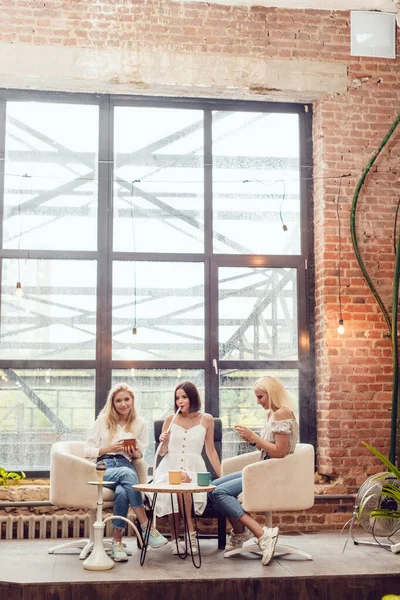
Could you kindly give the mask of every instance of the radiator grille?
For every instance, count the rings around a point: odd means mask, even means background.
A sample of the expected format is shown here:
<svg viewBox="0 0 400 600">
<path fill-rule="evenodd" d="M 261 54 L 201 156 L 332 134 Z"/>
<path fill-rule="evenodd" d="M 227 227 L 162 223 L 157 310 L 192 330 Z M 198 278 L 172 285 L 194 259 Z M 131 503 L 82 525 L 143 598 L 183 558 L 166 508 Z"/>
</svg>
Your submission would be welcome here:
<svg viewBox="0 0 400 600">
<path fill-rule="evenodd" d="M 69 538 L 89 538 L 90 526 L 90 518 L 89 514 L 56 514 L 52 515 L 16 515 L 0 516 L 0 539 L 10 540 L 13 539 L 35 539 L 58 538 L 62 539 Z M 107 521 L 105 531 L 105 536 L 108 537 L 112 535 L 112 521 Z"/>
</svg>

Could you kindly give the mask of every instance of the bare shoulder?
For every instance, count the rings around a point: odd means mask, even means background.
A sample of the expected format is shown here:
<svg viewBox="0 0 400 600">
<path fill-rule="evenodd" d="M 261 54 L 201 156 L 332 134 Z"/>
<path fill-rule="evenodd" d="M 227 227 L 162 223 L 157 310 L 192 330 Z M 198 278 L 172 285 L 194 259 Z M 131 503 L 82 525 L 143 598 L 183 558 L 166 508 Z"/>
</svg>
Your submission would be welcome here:
<svg viewBox="0 0 400 600">
<path fill-rule="evenodd" d="M 293 419 L 293 415 L 291 411 L 288 408 L 284 407 L 280 407 L 280 408 L 276 410 L 273 414 L 274 419 L 277 420 L 282 420 Z"/>
<path fill-rule="evenodd" d="M 164 424 L 168 426 L 171 422 L 175 415 L 168 415 L 165 420 L 164 423 Z"/>
<path fill-rule="evenodd" d="M 203 424 L 208 427 L 207 428 L 211 425 L 214 425 L 214 420 L 212 415 L 208 413 L 204 413 L 203 418 Z"/>
</svg>

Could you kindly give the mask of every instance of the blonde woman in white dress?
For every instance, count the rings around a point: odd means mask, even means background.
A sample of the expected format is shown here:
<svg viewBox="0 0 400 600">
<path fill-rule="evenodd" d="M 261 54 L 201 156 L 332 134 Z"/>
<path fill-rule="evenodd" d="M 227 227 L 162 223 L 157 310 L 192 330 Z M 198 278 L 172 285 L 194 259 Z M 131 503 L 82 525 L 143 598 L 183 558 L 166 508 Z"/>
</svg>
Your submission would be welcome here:
<svg viewBox="0 0 400 600">
<path fill-rule="evenodd" d="M 159 454 L 163 458 L 156 471 L 154 480 L 158 483 L 168 481 L 168 470 L 182 470 L 182 481 L 191 482 L 196 482 L 197 473 L 208 471 L 201 455 L 204 445 L 208 459 L 219 478 L 221 471 L 220 461 L 214 445 L 214 420 L 210 414 L 200 412 L 201 404 L 199 393 L 195 385 L 190 382 L 186 381 L 177 386 L 174 395 L 175 399 L 174 406 L 175 412 L 181 409 L 169 432 L 167 431 L 173 418 L 173 414 L 164 421 L 160 439 L 162 443 Z M 179 541 L 182 507 L 178 505 L 178 499 L 174 498 L 173 511 L 169 494 L 159 494 L 157 500 L 156 511 L 157 517 L 168 515 L 171 529 L 171 550 L 174 555 L 184 552 L 184 547 Z M 192 511 L 192 502 L 190 494 L 183 494 L 188 524 L 191 548 L 194 554 L 198 552 L 196 536 L 191 515 Z M 199 515 L 204 512 L 207 502 L 207 493 L 195 493 L 194 498 L 194 505 L 195 513 Z M 174 538 L 177 531 L 178 539 Z"/>
</svg>

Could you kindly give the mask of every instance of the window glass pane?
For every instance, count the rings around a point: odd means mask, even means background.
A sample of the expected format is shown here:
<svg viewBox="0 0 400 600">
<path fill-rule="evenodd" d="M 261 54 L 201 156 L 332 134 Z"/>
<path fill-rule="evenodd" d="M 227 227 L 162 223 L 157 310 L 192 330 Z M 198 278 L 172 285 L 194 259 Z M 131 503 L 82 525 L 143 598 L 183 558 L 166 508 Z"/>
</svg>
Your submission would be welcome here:
<svg viewBox="0 0 400 600">
<path fill-rule="evenodd" d="M 91 370 L 42 370 L 38 369 L 24 370 L 3 369 L 0 373 L 0 456 L 2 456 L 2 466 L 8 470 L 48 470 L 50 466 L 50 446 L 58 440 L 85 440 L 87 429 L 95 419 L 95 372 Z"/>
<path fill-rule="evenodd" d="M 251 428 L 258 433 L 265 422 L 266 412 L 262 407 L 258 405 L 253 390 L 254 383 L 261 377 L 268 375 L 274 375 L 281 381 L 288 391 L 296 407 L 295 413 L 297 418 L 299 405 L 298 390 L 298 383 L 299 375 L 298 370 L 221 370 L 219 376 L 220 417 L 223 423 L 223 458 L 255 450 L 252 446 L 241 440 L 233 427 L 238 424 L 244 425 Z"/>
<path fill-rule="evenodd" d="M 274 254 L 291 255 L 300 253 L 299 128 L 298 116 L 293 114 L 235 112 L 213 112 L 213 232 L 215 253 L 256 254 Z"/>
<path fill-rule="evenodd" d="M 2 277 L 0 351 L 1 359 L 95 359 L 96 342 L 96 261 L 62 260 L 4 259 Z M 23 297 L 17 297 L 15 293 L 17 280 L 22 284 Z"/>
<path fill-rule="evenodd" d="M 95 250 L 97 246 L 97 172 L 98 150 L 98 106 L 30 102 L 7 102 L 5 173 L 4 247 L 9 249 L 76 250 Z"/>
<path fill-rule="evenodd" d="M 297 322 L 297 286 L 295 269 L 243 268 L 228 267 L 219 269 L 219 359 L 240 360 L 296 360 L 298 355 Z"/>
<path fill-rule="evenodd" d="M 174 391 L 177 385 L 185 381 L 190 381 L 198 387 L 202 403 L 201 411 L 204 411 L 204 371 L 200 370 L 172 369 L 168 370 L 154 369 L 132 369 L 128 370 L 113 370 L 113 385 L 119 383 L 126 383 L 133 389 L 135 396 L 135 405 L 137 412 L 146 422 L 149 428 L 149 435 L 150 443 L 145 454 L 145 458 L 152 467 L 156 446 L 154 436 L 154 420 L 165 420 L 166 417 L 174 412 Z"/>
<path fill-rule="evenodd" d="M 114 245 L 114 250 L 118 251 L 198 253 L 204 251 L 203 234 L 203 112 L 198 110 L 140 107 L 115 107 L 115 128 Z"/>
<path fill-rule="evenodd" d="M 129 360 L 175 360 L 179 359 L 196 360 L 204 358 L 204 263 L 138 262 L 114 261 L 113 273 L 113 358 Z M 132 337 L 132 327 L 137 326 L 137 336 Z"/>
</svg>

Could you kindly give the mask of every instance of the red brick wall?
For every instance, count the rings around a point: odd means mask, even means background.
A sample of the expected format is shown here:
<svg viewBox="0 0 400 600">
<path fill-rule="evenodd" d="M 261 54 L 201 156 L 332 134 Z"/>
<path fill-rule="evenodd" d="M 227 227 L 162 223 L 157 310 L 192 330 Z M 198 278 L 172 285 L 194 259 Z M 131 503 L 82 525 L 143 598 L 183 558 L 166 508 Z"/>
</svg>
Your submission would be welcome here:
<svg viewBox="0 0 400 600">
<path fill-rule="evenodd" d="M 338 61 L 348 66 L 348 94 L 323 96 L 315 103 L 314 140 L 315 194 L 316 337 L 318 439 L 318 467 L 341 492 L 354 492 L 366 476 L 380 469 L 377 462 L 360 446 L 363 439 L 388 452 L 391 396 L 391 350 L 389 340 L 382 337 L 388 329 L 360 272 L 350 241 L 349 218 L 352 196 L 362 170 L 397 114 L 400 103 L 400 69 L 398 60 L 354 58 L 350 56 L 349 14 L 306 10 L 281 10 L 258 7 L 236 7 L 155 0 L 40 0 L 2 0 L 0 15 L 0 43 L 12 43 L 99 48 L 129 48 L 183 53 L 193 52 L 215 55 L 215 61 L 222 54 L 284 59 L 304 59 Z M 366 263 L 386 302 L 390 307 L 393 265 L 393 223 L 399 192 L 400 170 L 398 164 L 400 132 L 395 135 L 368 178 L 359 201 L 360 211 L 357 221 L 361 247 Z M 339 175 L 350 174 L 342 183 L 339 212 L 342 226 L 342 275 L 343 315 L 346 331 L 342 337 L 337 334 L 338 310 L 338 228 L 336 205 L 338 199 Z"/>
<path fill-rule="evenodd" d="M 351 493 L 370 474 L 382 469 L 361 444 L 364 439 L 387 454 L 389 445 L 392 373 L 390 340 L 382 336 L 388 331 L 384 318 L 363 278 L 355 258 L 349 231 L 350 210 L 352 199 L 360 174 L 383 138 L 397 114 L 399 107 L 400 81 L 398 64 L 394 61 L 348 58 L 349 90 L 348 95 L 321 99 L 316 105 L 314 129 L 315 157 L 315 221 L 317 382 L 319 458 L 318 465 L 320 472 L 341 478 Z M 358 202 L 357 230 L 361 253 L 369 273 L 390 313 L 394 261 L 393 238 L 394 220 L 399 194 L 398 167 L 400 129 L 394 135 L 368 176 Z M 348 173 L 352 176 L 342 180 L 339 211 L 342 228 L 341 261 L 343 313 L 346 330 L 343 336 L 337 335 L 338 307 L 338 223 L 336 213 L 339 183 L 335 176 Z M 347 29 L 342 36 L 347 38 Z"/>
</svg>

